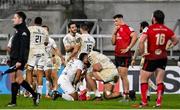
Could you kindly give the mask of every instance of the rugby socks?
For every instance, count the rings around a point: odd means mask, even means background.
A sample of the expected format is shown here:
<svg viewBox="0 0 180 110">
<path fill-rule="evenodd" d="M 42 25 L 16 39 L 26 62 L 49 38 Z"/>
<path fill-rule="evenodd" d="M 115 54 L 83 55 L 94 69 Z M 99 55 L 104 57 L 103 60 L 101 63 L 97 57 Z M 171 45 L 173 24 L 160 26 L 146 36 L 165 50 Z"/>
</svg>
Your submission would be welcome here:
<svg viewBox="0 0 180 110">
<path fill-rule="evenodd" d="M 161 105 L 162 101 L 162 97 L 164 90 L 164 84 L 163 83 L 159 83 L 157 86 L 157 98 L 156 105 L 159 106 Z"/>
<path fill-rule="evenodd" d="M 147 95 L 148 87 L 148 83 L 141 83 L 141 103 L 144 105 L 148 104 L 147 103 Z"/>
<path fill-rule="evenodd" d="M 149 88 L 147 92 L 147 96 L 150 96 L 151 92 L 150 94 L 151 89 Z"/>
<path fill-rule="evenodd" d="M 68 101 L 74 101 L 74 99 L 71 95 L 64 93 L 66 94 L 62 94 L 62 98 Z"/>
<path fill-rule="evenodd" d="M 99 91 L 97 89 L 95 92 L 95 96 L 97 97 L 101 97 L 101 95 Z"/>
<path fill-rule="evenodd" d="M 124 99 L 128 99 L 129 97 L 129 93 L 123 92 L 123 97 Z"/>
<path fill-rule="evenodd" d="M 42 85 L 38 85 L 37 88 L 37 93 L 41 94 L 42 96 L 42 90 L 43 86 Z"/>
<path fill-rule="evenodd" d="M 46 95 L 48 95 L 50 91 L 50 87 L 48 86 L 50 86 L 50 82 L 46 80 Z"/>
<path fill-rule="evenodd" d="M 16 104 L 16 100 L 17 96 L 16 98 L 18 91 L 18 90 L 20 87 L 18 83 L 16 81 L 15 83 L 11 83 L 11 90 L 12 94 L 11 101 L 12 104 Z"/>
<path fill-rule="evenodd" d="M 23 80 L 23 81 L 20 85 L 28 91 L 34 96 L 32 97 L 36 97 L 36 95 L 37 95 L 34 91 L 30 86 L 27 81 Z"/>
</svg>

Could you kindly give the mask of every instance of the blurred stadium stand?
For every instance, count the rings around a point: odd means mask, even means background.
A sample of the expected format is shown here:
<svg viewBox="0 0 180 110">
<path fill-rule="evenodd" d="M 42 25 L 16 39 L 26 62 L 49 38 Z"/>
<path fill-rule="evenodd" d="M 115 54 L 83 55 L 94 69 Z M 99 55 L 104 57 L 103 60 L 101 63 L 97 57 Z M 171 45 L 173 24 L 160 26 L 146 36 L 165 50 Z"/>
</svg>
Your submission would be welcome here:
<svg viewBox="0 0 180 110">
<path fill-rule="evenodd" d="M 107 55 L 113 59 L 113 52 L 114 48 L 111 44 L 111 34 L 113 27 L 112 16 L 119 13 L 123 14 L 127 23 L 131 26 L 138 32 L 139 28 L 139 24 L 142 20 L 146 20 L 150 23 L 151 22 L 150 18 L 152 12 L 156 9 L 161 9 L 165 12 L 166 16 L 166 25 L 170 26 L 178 36 L 180 36 L 180 14 L 177 13 L 180 12 L 180 0 L 0 0 L 0 14 L 1 12 L 0 21 L 0 63 L 7 54 L 5 50 L 7 42 L 9 38 L 13 33 L 12 23 L 10 21 L 14 12 L 18 10 L 21 10 L 26 12 L 28 16 L 28 20 L 27 21 L 28 25 L 32 25 L 32 20 L 37 16 L 41 16 L 43 19 L 45 24 L 49 26 L 51 35 L 55 40 L 59 47 L 63 52 L 62 43 L 62 39 L 67 32 L 67 25 L 70 21 L 74 21 L 78 23 L 78 25 L 83 22 L 88 23 L 91 28 L 90 32 L 95 38 L 97 42 L 95 49 Z M 180 43 L 171 50 L 168 51 L 169 57 L 170 65 L 175 65 L 177 60 L 180 55 Z M 134 46 L 133 51 L 135 47 Z"/>
</svg>

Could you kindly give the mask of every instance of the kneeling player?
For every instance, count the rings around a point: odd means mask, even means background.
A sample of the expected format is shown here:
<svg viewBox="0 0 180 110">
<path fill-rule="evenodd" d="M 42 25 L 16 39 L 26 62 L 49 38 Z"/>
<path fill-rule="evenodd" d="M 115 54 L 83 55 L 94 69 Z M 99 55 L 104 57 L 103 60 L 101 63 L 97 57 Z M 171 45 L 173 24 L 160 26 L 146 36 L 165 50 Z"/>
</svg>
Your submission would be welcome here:
<svg viewBox="0 0 180 110">
<path fill-rule="evenodd" d="M 115 66 L 108 57 L 98 52 L 94 51 L 93 51 L 88 54 L 88 60 L 93 68 L 93 69 L 92 73 L 88 74 L 87 75 L 87 81 L 89 84 L 91 88 L 95 93 L 95 100 L 102 100 L 101 95 L 97 89 L 96 80 L 99 81 L 103 81 L 104 83 L 104 97 L 107 99 L 115 98 L 120 96 L 122 95 L 118 92 L 113 92 L 114 85 L 118 80 L 119 79 L 118 72 Z"/>
<path fill-rule="evenodd" d="M 83 74 L 83 70 L 86 64 L 87 66 L 88 62 L 87 62 L 85 57 L 87 57 L 87 54 L 81 54 L 79 58 L 80 59 L 73 59 L 69 61 L 59 77 L 58 81 L 58 85 L 62 88 L 63 92 L 61 96 L 59 93 L 58 95 L 56 91 L 54 92 L 53 93 L 52 97 L 54 100 L 59 96 L 66 100 L 71 101 L 78 100 L 78 94 L 76 90 L 76 86 L 80 79 Z"/>
</svg>

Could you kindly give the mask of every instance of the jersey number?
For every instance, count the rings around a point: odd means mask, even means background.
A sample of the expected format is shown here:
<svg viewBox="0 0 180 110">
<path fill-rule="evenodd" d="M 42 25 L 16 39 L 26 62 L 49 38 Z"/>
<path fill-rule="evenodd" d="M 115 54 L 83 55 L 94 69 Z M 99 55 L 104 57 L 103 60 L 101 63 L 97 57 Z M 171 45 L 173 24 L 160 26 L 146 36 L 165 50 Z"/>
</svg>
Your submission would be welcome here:
<svg viewBox="0 0 180 110">
<path fill-rule="evenodd" d="M 37 35 L 35 37 L 35 42 L 37 43 L 41 43 L 41 36 Z"/>
<path fill-rule="evenodd" d="M 165 41 L 165 34 L 156 34 L 156 39 L 157 37 L 156 41 L 156 45 L 164 45 Z"/>
<path fill-rule="evenodd" d="M 91 45 L 87 45 L 87 52 L 91 52 L 93 46 Z"/>
</svg>

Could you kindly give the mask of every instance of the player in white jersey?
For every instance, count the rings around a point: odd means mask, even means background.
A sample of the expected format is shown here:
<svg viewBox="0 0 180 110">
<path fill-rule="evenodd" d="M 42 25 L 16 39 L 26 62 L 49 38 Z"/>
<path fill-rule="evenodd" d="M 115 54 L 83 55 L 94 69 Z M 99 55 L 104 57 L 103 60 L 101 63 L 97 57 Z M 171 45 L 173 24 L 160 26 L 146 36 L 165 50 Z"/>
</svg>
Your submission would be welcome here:
<svg viewBox="0 0 180 110">
<path fill-rule="evenodd" d="M 58 79 L 57 72 L 59 68 L 55 68 L 54 63 L 55 65 L 57 61 L 58 63 L 57 59 L 54 58 L 58 57 L 61 57 L 61 59 L 59 58 L 59 63 L 60 61 L 59 65 L 56 66 L 60 67 L 61 62 L 64 63 L 64 59 L 60 51 L 57 47 L 56 42 L 55 44 L 54 38 L 53 40 L 50 36 L 49 39 L 49 41 L 47 46 L 45 46 L 45 59 L 46 57 L 45 65 L 44 69 L 46 78 L 46 97 L 49 98 L 51 97 L 49 96 L 50 90 L 50 84 L 52 87 L 53 92 L 55 90 L 57 90 L 57 81 Z M 45 28 L 49 33 L 49 29 L 48 27 L 44 25 L 44 26 L 41 27 Z"/>
<path fill-rule="evenodd" d="M 88 60 L 93 68 L 93 72 L 89 74 L 87 74 L 87 80 L 90 85 L 91 89 L 95 92 L 95 99 L 98 100 L 102 100 L 101 95 L 97 89 L 97 86 L 95 80 L 104 82 L 104 94 L 105 98 L 109 99 L 114 98 L 121 96 L 122 95 L 118 92 L 113 92 L 114 84 L 115 83 L 118 81 L 119 77 L 118 72 L 116 67 L 110 59 L 106 56 L 100 53 L 95 51 L 91 51 L 88 55 Z"/>
<path fill-rule="evenodd" d="M 153 80 L 152 82 L 149 78 L 148 84 L 151 88 L 150 87 L 147 93 L 147 98 L 149 102 L 150 100 L 151 89 L 152 87 L 155 91 L 157 87 L 156 86 L 153 82 Z M 139 48 L 136 48 L 135 52 L 132 58 L 131 64 L 132 68 L 135 64 L 137 62 L 135 61 L 136 59 L 139 54 Z M 144 29 L 145 29 L 149 26 L 148 22 L 144 21 L 140 23 L 140 33 L 142 33 Z M 144 55 L 148 54 L 147 45 L 147 39 L 145 42 L 145 49 L 144 53 L 146 53 Z M 146 59 L 142 56 L 140 64 L 141 68 L 143 65 L 145 60 Z M 138 41 L 139 43 L 139 40 Z"/>
<path fill-rule="evenodd" d="M 77 39 L 80 37 L 80 34 L 77 33 L 77 28 L 75 23 L 74 22 L 70 22 L 68 25 L 68 27 L 69 33 L 63 38 L 63 42 L 65 49 L 66 53 L 65 57 L 65 61 L 66 63 L 72 58 L 70 57 L 73 51 L 77 51 L 75 50 L 74 49 L 74 48 L 76 44 Z"/>
<path fill-rule="evenodd" d="M 87 58 L 87 54 L 83 54 L 81 55 L 80 55 L 79 59 L 75 58 L 70 60 L 66 65 L 66 66 L 62 72 L 63 73 L 59 76 L 58 81 L 58 85 L 62 88 L 63 92 L 61 96 L 64 99 L 70 101 L 78 100 L 78 94 L 76 88 L 77 84 L 80 80 L 80 79 L 83 75 L 83 71 L 85 71 L 86 67 L 86 66 L 88 63 Z M 52 95 L 54 100 L 57 98 L 57 94 L 54 94 Z"/>
<path fill-rule="evenodd" d="M 42 88 L 43 88 L 42 84 L 43 72 L 44 72 L 43 70 L 45 63 L 45 44 L 47 44 L 48 40 L 48 34 L 47 30 L 46 30 L 41 26 L 42 24 L 42 18 L 40 17 L 36 17 L 34 21 L 35 26 L 31 26 L 27 29 L 29 29 L 31 34 L 30 39 L 30 49 L 29 56 L 27 64 L 28 65 L 26 73 L 27 75 L 27 80 L 30 85 L 32 85 L 32 83 L 33 71 L 36 66 L 37 70 L 37 84 L 38 84 L 37 88 L 37 92 L 41 94 L 42 94 Z"/>
</svg>

